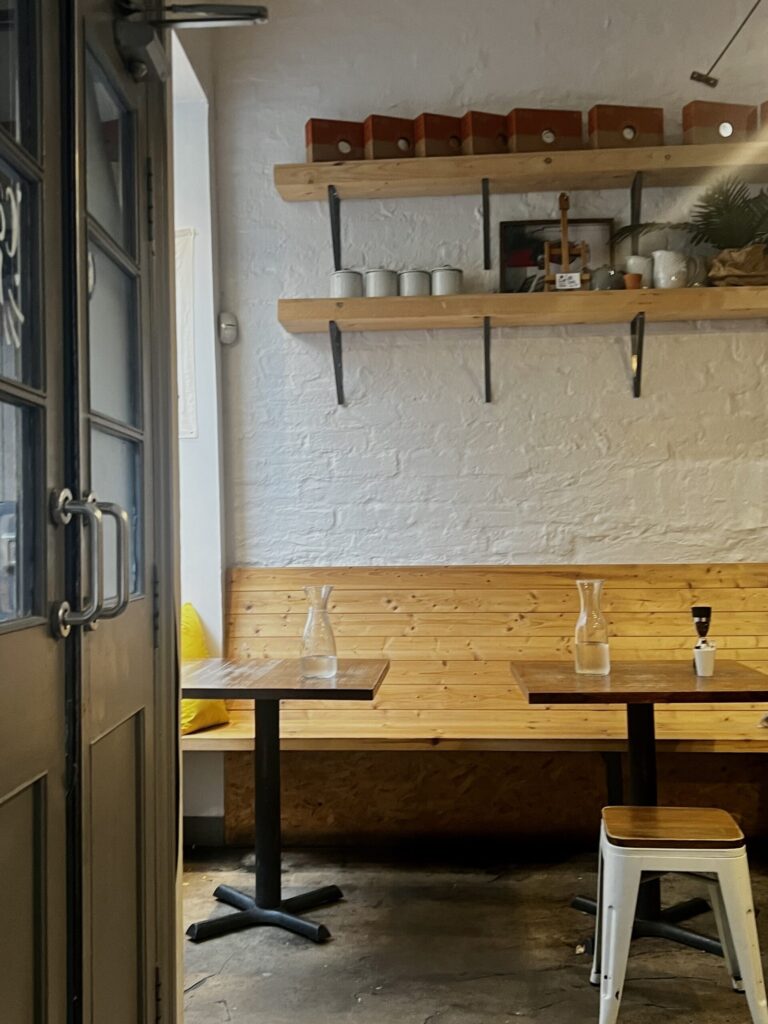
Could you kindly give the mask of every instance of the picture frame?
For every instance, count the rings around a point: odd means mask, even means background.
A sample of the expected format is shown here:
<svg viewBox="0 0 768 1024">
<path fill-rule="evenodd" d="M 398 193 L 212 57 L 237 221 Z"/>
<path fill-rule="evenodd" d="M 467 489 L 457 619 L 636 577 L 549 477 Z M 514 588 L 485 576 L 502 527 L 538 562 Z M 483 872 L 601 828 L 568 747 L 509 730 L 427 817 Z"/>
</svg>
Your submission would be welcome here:
<svg viewBox="0 0 768 1024">
<path fill-rule="evenodd" d="M 560 243 L 560 219 L 535 219 L 533 220 L 505 221 L 500 222 L 500 268 L 499 291 L 505 293 L 543 290 L 544 266 L 544 242 Z M 589 249 L 588 266 L 593 270 L 605 264 L 614 266 L 614 220 L 610 218 L 574 218 L 569 220 L 569 241 L 573 243 L 586 242 Z M 574 271 L 582 270 L 581 261 L 576 259 L 569 268 Z"/>
</svg>

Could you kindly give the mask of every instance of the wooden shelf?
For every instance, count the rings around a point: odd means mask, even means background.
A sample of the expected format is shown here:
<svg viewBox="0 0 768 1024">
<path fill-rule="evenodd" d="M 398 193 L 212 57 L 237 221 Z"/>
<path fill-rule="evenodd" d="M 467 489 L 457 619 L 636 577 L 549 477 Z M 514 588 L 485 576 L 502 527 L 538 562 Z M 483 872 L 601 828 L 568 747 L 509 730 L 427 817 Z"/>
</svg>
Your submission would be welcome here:
<svg viewBox="0 0 768 1024">
<path fill-rule="evenodd" d="M 329 185 L 334 185 L 340 198 L 380 198 L 480 194 L 482 179 L 488 178 L 492 192 L 572 191 L 629 188 L 637 171 L 643 174 L 644 187 L 664 187 L 707 183 L 725 174 L 735 173 L 752 182 L 768 182 L 768 142 L 753 142 L 594 150 L 476 156 L 444 157 L 277 165 L 274 170 L 275 184 L 282 198 L 288 201 L 326 200 Z"/>
<path fill-rule="evenodd" d="M 626 323 L 642 312 L 649 322 L 674 322 L 704 320 L 768 318 L 768 287 L 726 287 L 659 290 L 653 289 L 616 291 L 515 294 L 467 294 L 447 296 L 340 299 L 324 298 L 280 299 L 278 305 L 278 320 L 291 333 L 327 332 L 332 320 L 342 331 L 388 331 L 483 327 L 484 318 L 490 317 L 493 327 L 548 325 Z"/>
</svg>

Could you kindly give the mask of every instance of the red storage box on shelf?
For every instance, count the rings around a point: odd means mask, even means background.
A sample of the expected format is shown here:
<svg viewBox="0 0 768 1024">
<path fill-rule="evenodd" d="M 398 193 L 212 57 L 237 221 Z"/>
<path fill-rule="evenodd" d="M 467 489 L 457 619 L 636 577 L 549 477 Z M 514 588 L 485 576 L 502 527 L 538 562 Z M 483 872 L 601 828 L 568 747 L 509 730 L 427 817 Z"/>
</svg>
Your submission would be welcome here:
<svg viewBox="0 0 768 1024">
<path fill-rule="evenodd" d="M 466 155 L 475 155 L 508 152 L 508 142 L 507 119 L 505 115 L 500 115 L 475 111 L 469 111 L 461 118 L 462 152 Z"/>
<path fill-rule="evenodd" d="M 757 106 L 696 100 L 685 105 L 682 110 L 683 132 L 683 141 L 687 144 L 701 144 L 721 142 L 742 142 L 751 140 L 757 131 Z"/>
<path fill-rule="evenodd" d="M 366 159 L 383 159 L 412 157 L 415 153 L 414 136 L 414 122 L 408 119 L 379 115 L 370 115 L 364 123 L 364 143 Z"/>
<path fill-rule="evenodd" d="M 359 122 L 312 118 L 306 122 L 305 132 L 307 162 L 319 162 L 353 160 L 361 160 L 365 157 L 363 124 Z"/>
<path fill-rule="evenodd" d="M 423 113 L 414 120 L 415 138 L 415 151 L 417 156 L 422 157 L 460 155 L 462 151 L 461 128 L 461 118 L 428 113 Z"/>
<path fill-rule="evenodd" d="M 594 148 L 606 148 L 659 146 L 664 144 L 664 108 L 623 106 L 617 105 L 599 104 L 590 109 L 588 116 L 588 129 L 590 145 Z"/>
<path fill-rule="evenodd" d="M 509 149 L 514 152 L 531 152 L 547 150 L 569 150 L 583 148 L 582 112 L 571 110 L 552 110 L 533 108 L 515 108 L 509 114 L 507 120 Z"/>
</svg>

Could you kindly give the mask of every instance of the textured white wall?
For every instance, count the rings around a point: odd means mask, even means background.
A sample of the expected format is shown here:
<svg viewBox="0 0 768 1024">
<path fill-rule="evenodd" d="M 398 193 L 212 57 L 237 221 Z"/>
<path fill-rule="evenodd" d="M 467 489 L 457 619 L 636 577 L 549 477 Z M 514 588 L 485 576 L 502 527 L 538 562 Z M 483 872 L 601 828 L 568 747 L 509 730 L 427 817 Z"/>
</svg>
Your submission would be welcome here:
<svg viewBox="0 0 768 1024">
<path fill-rule="evenodd" d="M 328 337 L 287 335 L 276 322 L 277 297 L 326 295 L 332 255 L 325 204 L 285 204 L 272 185 L 272 164 L 303 160 L 303 125 L 309 115 L 361 119 L 371 111 L 412 117 L 424 110 L 458 114 L 469 108 L 505 112 L 515 105 L 591 107 L 597 101 L 665 105 L 668 141 L 679 140 L 680 107 L 692 97 L 758 102 L 768 97 L 764 57 L 768 40 L 768 12 L 758 13 L 721 68 L 722 83 L 716 95 L 688 81 L 691 68 L 706 68 L 741 13 L 717 0 L 582 0 L 489 0 L 471 5 L 461 0 L 279 0 L 265 28 L 215 32 L 214 62 L 222 304 L 239 314 L 243 340 L 223 353 L 229 565 L 728 560 L 764 559 L 767 483 L 765 324 L 696 325 L 650 328 L 642 400 L 630 398 L 627 328 L 518 329 L 493 332 L 494 404 L 482 403 L 482 341 L 477 331 L 349 335 L 344 344 L 347 408 L 336 408 Z M 454 263 L 465 268 L 469 289 L 483 289 L 478 197 L 343 203 L 344 265 L 407 267 Z M 493 197 L 494 247 L 498 219 L 556 216 L 556 195 Z M 610 192 L 572 196 L 572 215 L 627 217 L 628 195 Z M 644 216 L 672 216 L 686 197 L 648 192 Z"/>
</svg>

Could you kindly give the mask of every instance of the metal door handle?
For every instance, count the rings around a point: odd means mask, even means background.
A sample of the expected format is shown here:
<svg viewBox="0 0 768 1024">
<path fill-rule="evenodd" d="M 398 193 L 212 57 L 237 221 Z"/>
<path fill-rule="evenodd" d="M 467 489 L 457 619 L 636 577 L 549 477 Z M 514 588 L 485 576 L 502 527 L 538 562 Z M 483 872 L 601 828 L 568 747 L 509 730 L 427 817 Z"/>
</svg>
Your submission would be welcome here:
<svg viewBox="0 0 768 1024">
<path fill-rule="evenodd" d="M 103 514 L 91 495 L 86 500 L 75 500 L 70 489 L 52 492 L 50 509 L 52 521 L 58 525 L 68 525 L 74 516 L 80 517 L 88 523 L 90 538 L 89 593 L 87 603 L 79 610 L 73 610 L 67 600 L 53 605 L 51 611 L 51 621 L 54 634 L 59 637 L 68 637 L 73 626 L 84 625 L 94 622 L 102 610 L 103 596 Z"/>
<path fill-rule="evenodd" d="M 131 584 L 130 545 L 130 519 L 126 510 L 116 503 L 98 501 L 97 506 L 103 515 L 112 517 L 115 521 L 117 536 L 117 570 L 118 592 L 115 603 L 103 604 L 98 619 L 111 619 L 116 617 L 124 611 L 130 598 Z"/>
</svg>

